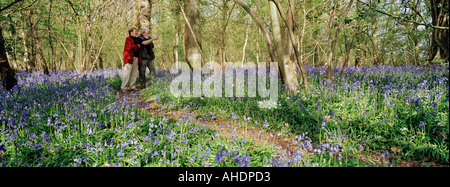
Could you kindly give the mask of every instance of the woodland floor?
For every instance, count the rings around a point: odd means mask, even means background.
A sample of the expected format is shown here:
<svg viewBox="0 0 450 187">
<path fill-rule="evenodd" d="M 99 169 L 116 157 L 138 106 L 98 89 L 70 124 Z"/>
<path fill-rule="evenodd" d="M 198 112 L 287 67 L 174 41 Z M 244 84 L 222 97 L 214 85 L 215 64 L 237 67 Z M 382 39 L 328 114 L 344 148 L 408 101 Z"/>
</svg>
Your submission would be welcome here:
<svg viewBox="0 0 450 187">
<path fill-rule="evenodd" d="M 282 151 L 280 156 L 285 156 L 290 157 L 298 145 L 294 140 L 294 136 L 292 135 L 277 136 L 274 132 L 266 131 L 261 132 L 262 129 L 248 124 L 244 122 L 242 123 L 236 123 L 234 120 L 226 119 L 219 115 L 214 120 L 204 120 L 198 117 L 200 115 L 192 108 L 187 110 L 185 109 L 177 110 L 170 105 L 158 104 L 154 98 L 150 99 L 145 99 L 141 97 L 139 93 L 145 87 L 141 87 L 138 83 L 138 91 L 126 91 L 116 90 L 118 96 L 123 99 L 125 92 L 131 94 L 137 92 L 137 96 L 132 100 L 139 102 L 138 104 L 150 104 L 150 106 L 142 109 L 156 117 L 165 117 L 176 121 L 181 119 L 188 120 L 194 123 L 209 127 L 212 130 L 229 139 L 236 138 L 243 138 L 255 142 L 255 147 L 263 144 L 268 145 L 280 146 Z M 413 160 L 401 161 L 397 163 L 397 167 L 421 167 L 425 166 L 438 167 L 448 167 L 448 165 L 443 165 L 435 162 L 431 159 L 425 157 L 421 160 L 417 159 Z M 381 152 L 370 151 L 372 156 L 362 155 L 354 155 L 351 157 L 358 157 L 364 162 L 372 161 L 373 162 L 380 163 L 383 161 L 378 157 L 374 155 L 381 155 Z M 397 159 L 394 155 L 392 159 Z M 395 148 L 391 151 L 396 152 Z"/>
</svg>

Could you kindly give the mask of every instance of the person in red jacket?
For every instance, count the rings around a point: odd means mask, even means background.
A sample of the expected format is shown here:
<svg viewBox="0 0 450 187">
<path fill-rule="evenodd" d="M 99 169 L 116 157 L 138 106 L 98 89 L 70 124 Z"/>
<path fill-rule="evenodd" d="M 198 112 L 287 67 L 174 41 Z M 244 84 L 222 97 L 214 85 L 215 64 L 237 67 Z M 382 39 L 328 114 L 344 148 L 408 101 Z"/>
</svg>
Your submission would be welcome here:
<svg viewBox="0 0 450 187">
<path fill-rule="evenodd" d="M 140 45 L 147 45 L 151 43 L 150 41 L 141 41 L 137 40 L 138 33 L 136 28 L 132 28 L 128 30 L 129 35 L 126 39 L 123 55 L 123 59 L 124 65 L 122 80 L 121 90 L 125 91 L 126 90 L 130 89 L 132 90 L 136 90 L 136 80 L 139 73 L 139 64 L 140 64 L 142 60 L 139 48 L 140 48 Z M 127 89 L 128 84 L 129 88 Z"/>
</svg>

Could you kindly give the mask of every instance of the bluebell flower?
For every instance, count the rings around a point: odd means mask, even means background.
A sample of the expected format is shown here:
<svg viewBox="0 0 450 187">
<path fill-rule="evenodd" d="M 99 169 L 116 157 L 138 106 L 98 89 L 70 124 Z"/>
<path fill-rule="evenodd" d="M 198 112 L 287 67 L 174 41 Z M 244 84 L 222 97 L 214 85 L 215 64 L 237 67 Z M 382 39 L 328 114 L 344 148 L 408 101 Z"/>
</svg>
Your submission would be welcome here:
<svg viewBox="0 0 450 187">
<path fill-rule="evenodd" d="M 232 119 L 235 120 L 238 118 L 236 114 L 233 112 L 232 115 Z"/>
<path fill-rule="evenodd" d="M 220 149 L 222 150 L 220 152 L 216 154 L 215 159 L 215 163 L 220 164 L 222 162 L 224 164 L 225 164 L 224 157 L 223 159 L 224 149 Z"/>
<path fill-rule="evenodd" d="M 269 126 L 269 124 L 266 120 L 263 124 L 264 129 L 265 128 L 268 128 Z"/>
<path fill-rule="evenodd" d="M 428 124 L 422 121 L 420 123 L 420 127 L 423 127 L 427 125 Z"/>
<path fill-rule="evenodd" d="M 81 158 L 77 157 L 78 158 L 74 159 L 75 164 L 76 163 L 81 164 L 81 160 L 82 162 Z"/>
<path fill-rule="evenodd" d="M 155 150 L 153 154 L 152 153 L 151 158 L 155 158 L 154 157 L 159 155 L 157 150 Z"/>
</svg>

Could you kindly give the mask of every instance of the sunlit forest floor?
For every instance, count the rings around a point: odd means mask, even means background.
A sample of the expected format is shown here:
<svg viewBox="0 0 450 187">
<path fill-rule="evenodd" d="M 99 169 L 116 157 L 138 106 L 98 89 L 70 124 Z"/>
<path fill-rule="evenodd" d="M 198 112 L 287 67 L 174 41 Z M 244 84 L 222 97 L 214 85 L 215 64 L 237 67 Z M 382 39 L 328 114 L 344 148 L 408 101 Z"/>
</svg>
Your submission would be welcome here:
<svg viewBox="0 0 450 187">
<path fill-rule="evenodd" d="M 170 84 L 177 75 L 171 75 L 169 71 L 158 70 L 157 79 L 154 83 L 137 91 L 124 92 L 119 90 L 121 82 L 121 69 L 102 69 L 80 77 L 75 71 L 55 71 L 46 76 L 41 72 L 20 72 L 16 75 L 20 84 L 11 91 L 0 90 L 0 160 L 3 167 L 109 167 L 120 166 L 124 167 L 151 166 L 186 167 L 212 166 L 219 167 L 262 167 L 266 166 L 285 167 L 393 167 L 449 166 L 448 138 L 449 128 L 449 105 L 448 66 L 381 66 L 377 67 L 350 67 L 345 69 L 343 75 L 330 82 L 325 79 L 325 70 L 317 67 L 306 68 L 311 92 L 288 93 L 279 80 L 279 92 L 278 107 L 273 109 L 258 108 L 258 104 L 263 98 L 208 97 L 174 98 L 169 89 Z M 335 75 L 339 75 L 340 68 L 334 70 Z"/>
</svg>

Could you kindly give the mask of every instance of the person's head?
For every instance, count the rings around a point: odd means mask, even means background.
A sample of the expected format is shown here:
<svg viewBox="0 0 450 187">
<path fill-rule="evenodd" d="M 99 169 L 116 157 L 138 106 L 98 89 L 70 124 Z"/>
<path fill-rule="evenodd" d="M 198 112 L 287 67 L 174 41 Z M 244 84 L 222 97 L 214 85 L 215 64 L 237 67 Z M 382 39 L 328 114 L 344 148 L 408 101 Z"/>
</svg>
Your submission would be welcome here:
<svg viewBox="0 0 450 187">
<path fill-rule="evenodd" d="M 148 29 L 144 29 L 141 31 L 141 35 L 146 38 L 149 36 L 149 30 Z"/>
<path fill-rule="evenodd" d="M 137 29 L 133 27 L 134 28 L 129 29 L 128 31 L 130 36 L 136 37 L 138 34 Z"/>
</svg>

